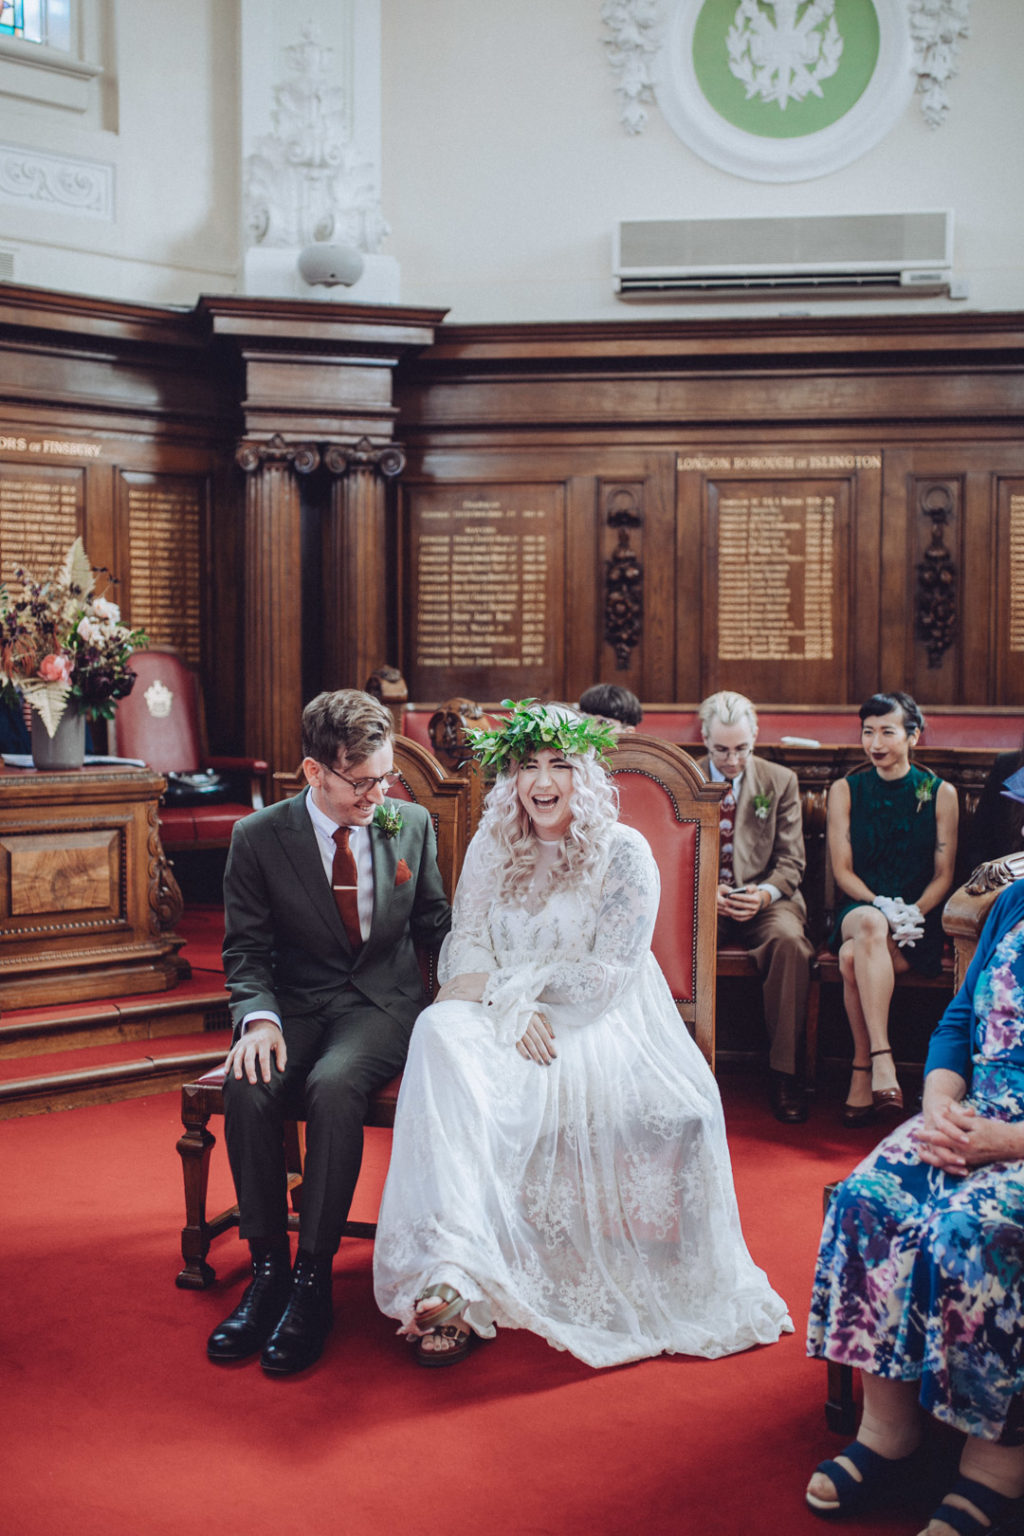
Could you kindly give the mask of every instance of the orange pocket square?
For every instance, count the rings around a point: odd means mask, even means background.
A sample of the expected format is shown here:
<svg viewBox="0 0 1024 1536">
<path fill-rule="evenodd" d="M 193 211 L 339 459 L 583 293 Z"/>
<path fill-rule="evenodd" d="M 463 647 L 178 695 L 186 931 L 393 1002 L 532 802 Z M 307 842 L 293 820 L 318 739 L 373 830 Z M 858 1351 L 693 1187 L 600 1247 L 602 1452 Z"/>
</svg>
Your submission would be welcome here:
<svg viewBox="0 0 1024 1536">
<path fill-rule="evenodd" d="M 396 887 L 402 885 L 412 878 L 411 871 L 405 860 L 402 859 L 397 863 L 395 883 Z"/>
</svg>

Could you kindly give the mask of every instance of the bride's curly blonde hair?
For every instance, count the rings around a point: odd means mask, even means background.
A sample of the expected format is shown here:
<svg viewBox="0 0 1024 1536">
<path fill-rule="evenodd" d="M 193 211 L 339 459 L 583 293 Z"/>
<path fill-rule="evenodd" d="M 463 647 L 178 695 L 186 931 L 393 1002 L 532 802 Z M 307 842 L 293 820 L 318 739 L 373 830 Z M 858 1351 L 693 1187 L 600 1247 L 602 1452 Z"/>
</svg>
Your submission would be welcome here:
<svg viewBox="0 0 1024 1536">
<path fill-rule="evenodd" d="M 569 801 L 572 817 L 559 857 L 550 873 L 550 888 L 554 891 L 593 874 L 606 853 L 610 832 L 618 820 L 618 795 L 612 780 L 601 765 L 595 750 L 582 753 L 559 752 L 572 767 L 573 781 Z M 518 795 L 517 780 L 520 763 L 512 758 L 486 797 L 477 836 L 485 845 L 483 852 L 495 882 L 496 897 L 514 902 L 524 899 L 537 866 L 539 842 L 533 831 L 531 820 Z M 550 704 L 544 707 L 549 714 L 570 721 L 578 718 L 572 710 Z"/>
</svg>

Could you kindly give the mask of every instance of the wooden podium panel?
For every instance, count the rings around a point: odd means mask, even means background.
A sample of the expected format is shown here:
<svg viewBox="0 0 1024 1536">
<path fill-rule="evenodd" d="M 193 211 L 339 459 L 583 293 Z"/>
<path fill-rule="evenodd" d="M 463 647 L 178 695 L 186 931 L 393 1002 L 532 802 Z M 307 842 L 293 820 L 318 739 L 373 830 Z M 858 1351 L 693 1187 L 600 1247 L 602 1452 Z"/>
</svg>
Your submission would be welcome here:
<svg viewBox="0 0 1024 1536">
<path fill-rule="evenodd" d="M 174 957 L 179 942 L 160 930 L 159 874 L 162 857 L 156 811 L 165 780 L 145 769 L 98 767 L 64 772 L 0 769 L 0 1009 L 57 1005 L 120 995 L 168 990 L 177 984 L 178 972 Z"/>
</svg>

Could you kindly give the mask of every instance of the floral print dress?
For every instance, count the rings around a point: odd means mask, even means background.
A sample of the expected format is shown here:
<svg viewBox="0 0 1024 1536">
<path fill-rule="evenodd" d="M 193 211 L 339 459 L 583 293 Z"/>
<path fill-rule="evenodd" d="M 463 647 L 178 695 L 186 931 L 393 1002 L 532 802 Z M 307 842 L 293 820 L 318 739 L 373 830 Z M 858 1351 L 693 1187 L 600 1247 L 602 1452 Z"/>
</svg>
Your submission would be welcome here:
<svg viewBox="0 0 1024 1536">
<path fill-rule="evenodd" d="M 968 1434 L 1007 1445 L 1024 1445 L 1024 1161 L 995 1162 L 956 1177 L 919 1160 L 913 1138 L 922 1118 L 917 1115 L 884 1140 L 839 1188 L 825 1220 L 814 1281 L 808 1336 L 808 1354 L 861 1368 L 884 1378 L 919 1380 L 921 1405 L 936 1418 Z M 1024 1068 L 1008 1056 L 1024 1044 L 1024 924 L 1021 920 L 1001 938 L 974 992 L 975 1031 L 972 1084 L 965 1102 L 990 1119 L 1024 1121 Z"/>
</svg>

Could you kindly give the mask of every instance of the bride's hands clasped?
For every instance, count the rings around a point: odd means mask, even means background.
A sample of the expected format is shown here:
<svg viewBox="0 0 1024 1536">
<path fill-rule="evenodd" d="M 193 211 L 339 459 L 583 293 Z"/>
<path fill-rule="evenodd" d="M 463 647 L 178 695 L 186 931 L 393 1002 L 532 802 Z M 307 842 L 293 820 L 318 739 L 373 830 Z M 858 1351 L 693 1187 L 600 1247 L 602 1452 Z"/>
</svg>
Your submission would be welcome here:
<svg viewBox="0 0 1024 1536">
<path fill-rule="evenodd" d="M 517 1052 L 527 1060 L 532 1060 L 542 1065 L 548 1065 L 557 1055 L 554 1045 L 554 1032 L 548 1020 L 540 1012 L 534 1012 L 531 1017 L 526 1029 L 516 1044 Z"/>
</svg>

